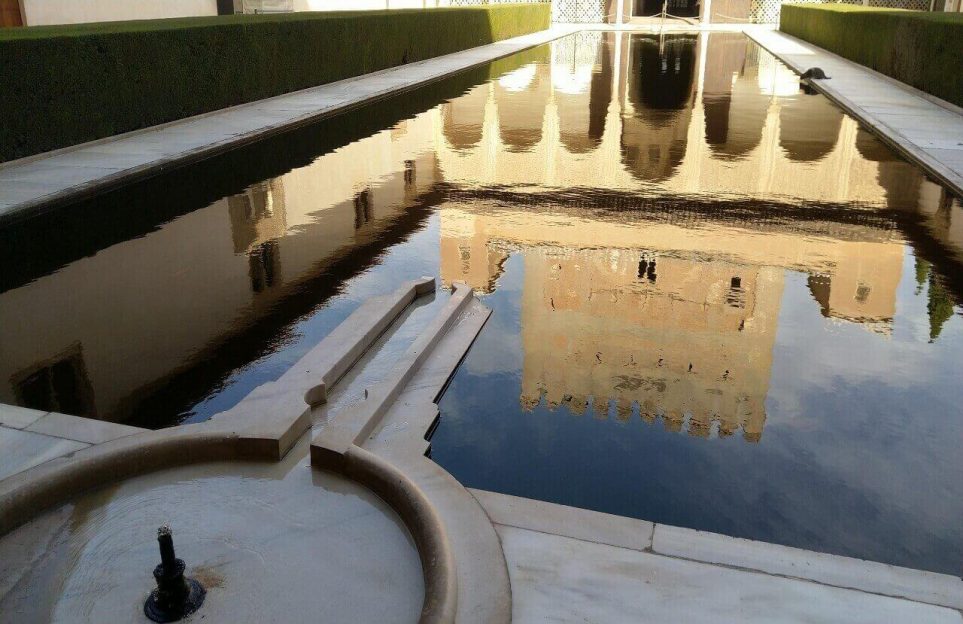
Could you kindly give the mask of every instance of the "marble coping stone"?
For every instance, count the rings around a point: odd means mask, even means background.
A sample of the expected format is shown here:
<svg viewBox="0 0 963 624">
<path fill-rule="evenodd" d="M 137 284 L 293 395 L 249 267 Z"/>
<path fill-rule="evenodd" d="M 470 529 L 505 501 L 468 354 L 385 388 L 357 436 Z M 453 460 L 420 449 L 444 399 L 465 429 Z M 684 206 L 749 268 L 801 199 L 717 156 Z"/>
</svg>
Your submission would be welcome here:
<svg viewBox="0 0 963 624">
<path fill-rule="evenodd" d="M 29 469 L 40 465 L 56 458 L 73 453 L 89 446 L 89 444 L 81 442 L 29 432 L 0 425 L 0 481 Z"/>
<path fill-rule="evenodd" d="M 656 553 L 698 561 L 760 571 L 769 574 L 810 580 L 824 584 L 959 609 L 963 609 L 963 580 L 952 576 L 841 556 L 689 529 L 658 524 L 653 535 L 652 551 Z"/>
<path fill-rule="evenodd" d="M 31 425 L 42 417 L 50 413 L 42 411 L 6 404 L 0 404 L 0 425 L 15 429 L 23 429 Z"/>
<path fill-rule="evenodd" d="M 904 599 L 963 610 L 963 580 L 952 576 L 841 556 L 650 522 L 482 490 L 469 489 L 495 524 L 512 527 L 683 559 L 809 581 L 831 586 Z"/>
<path fill-rule="evenodd" d="M 471 494 L 475 496 L 494 524 L 510 526 L 619 547 L 645 551 L 651 547 L 654 524 L 650 522 L 583 509 L 481 490 L 470 489 Z"/>
<path fill-rule="evenodd" d="M 52 412 L 43 416 L 24 429 L 28 431 L 54 437 L 78 441 L 89 444 L 99 444 L 111 440 L 147 431 L 146 429 L 115 423 Z"/>
<path fill-rule="evenodd" d="M 723 624 L 822 623 L 859 624 L 900 623 L 925 624 L 962 624 L 961 612 L 948 608 L 796 579 L 699 562 L 508 526 L 496 525 L 508 564 L 512 588 L 512 614 L 514 622 L 566 622 Z"/>
</svg>

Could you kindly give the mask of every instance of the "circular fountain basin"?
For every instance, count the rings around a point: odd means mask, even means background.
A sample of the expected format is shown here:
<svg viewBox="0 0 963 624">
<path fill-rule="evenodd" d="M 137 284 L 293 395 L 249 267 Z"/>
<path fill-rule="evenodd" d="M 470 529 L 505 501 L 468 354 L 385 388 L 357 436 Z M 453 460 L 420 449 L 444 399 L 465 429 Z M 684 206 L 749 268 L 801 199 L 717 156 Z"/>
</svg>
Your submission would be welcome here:
<svg viewBox="0 0 963 624">
<path fill-rule="evenodd" d="M 227 462 L 193 465 L 140 476 L 79 497 L 0 538 L 0 622 L 79 622 L 144 623 L 144 600 L 154 586 L 152 571 L 159 561 L 156 533 L 158 525 L 171 524 L 178 557 L 187 563 L 187 575 L 200 581 L 208 591 L 203 607 L 184 621 L 276 623 L 317 622 L 418 622 L 424 595 L 423 572 L 415 545 L 398 516 L 374 494 L 359 485 L 334 474 L 311 469 L 302 442 L 280 463 Z"/>
</svg>

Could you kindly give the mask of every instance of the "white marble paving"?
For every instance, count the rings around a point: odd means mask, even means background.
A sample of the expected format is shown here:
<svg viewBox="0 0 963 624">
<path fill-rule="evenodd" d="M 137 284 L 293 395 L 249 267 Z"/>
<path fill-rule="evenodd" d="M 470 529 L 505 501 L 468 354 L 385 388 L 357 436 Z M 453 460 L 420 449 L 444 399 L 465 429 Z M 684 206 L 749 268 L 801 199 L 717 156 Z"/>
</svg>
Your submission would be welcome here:
<svg viewBox="0 0 963 624">
<path fill-rule="evenodd" d="M 963 114 L 959 107 L 935 98 L 825 50 L 778 31 L 747 29 L 746 34 L 800 74 L 810 67 L 821 67 L 831 79 L 816 82 L 816 87 L 858 119 L 884 137 L 895 147 L 949 186 L 957 193 L 963 195 Z"/>
<path fill-rule="evenodd" d="M 25 431 L 92 444 L 98 444 L 111 440 L 146 431 L 145 429 L 88 418 L 72 416 L 59 413 L 51 412 L 25 428 Z"/>
<path fill-rule="evenodd" d="M 767 573 L 813 580 L 825 584 L 890 596 L 907 598 L 915 601 L 963 609 L 963 581 L 957 577 L 810 551 L 762 542 L 736 538 L 708 532 L 659 524 L 654 529 L 652 549 L 656 553 L 698 561 L 763 571 Z"/>
<path fill-rule="evenodd" d="M 6 404 L 0 404 L 0 425 L 16 429 L 22 429 L 29 426 L 47 414 L 47 412 Z"/>
<path fill-rule="evenodd" d="M 176 122 L 78 146 L 46 155 L 36 156 L 0 165 L 0 217 L 26 212 L 50 202 L 67 201 L 78 193 L 96 191 L 127 180 L 134 180 L 172 162 L 211 155 L 227 149 L 234 143 L 250 140 L 271 131 L 335 113 L 346 106 L 358 104 L 401 88 L 410 88 L 551 40 L 575 31 L 578 27 L 560 26 L 547 30 L 447 55 L 214 112 Z"/>
<path fill-rule="evenodd" d="M 952 609 L 787 578 L 717 566 L 497 524 L 512 582 L 513 621 L 519 623 L 683 623 L 687 624 L 756 623 L 817 623 L 874 624 L 884 622 L 902 622 L 918 624 L 961 624 L 961 613 Z"/>
<path fill-rule="evenodd" d="M 41 464 L 52 459 L 86 448 L 88 444 L 72 440 L 63 439 L 7 427 L 0 425 L 0 480 Z"/>
</svg>

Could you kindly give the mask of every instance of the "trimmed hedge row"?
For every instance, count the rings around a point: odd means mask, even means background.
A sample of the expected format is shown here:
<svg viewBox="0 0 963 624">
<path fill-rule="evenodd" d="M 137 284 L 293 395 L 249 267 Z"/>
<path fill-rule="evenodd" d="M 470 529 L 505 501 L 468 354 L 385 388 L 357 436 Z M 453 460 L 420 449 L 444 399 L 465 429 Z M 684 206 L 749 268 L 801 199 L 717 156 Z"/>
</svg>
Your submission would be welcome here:
<svg viewBox="0 0 963 624">
<path fill-rule="evenodd" d="M 926 12 L 870 8 L 845 4 L 801 5 L 785 4 L 781 9 L 780 30 L 880 72 L 926 92 L 963 107 L 963 13 Z"/>
<path fill-rule="evenodd" d="M 550 3 L 409 10 L 224 16 L 13 29 L 0 29 L 0 116 L 0 162 L 108 136 L 469 48 L 548 28 L 550 16 Z"/>
</svg>

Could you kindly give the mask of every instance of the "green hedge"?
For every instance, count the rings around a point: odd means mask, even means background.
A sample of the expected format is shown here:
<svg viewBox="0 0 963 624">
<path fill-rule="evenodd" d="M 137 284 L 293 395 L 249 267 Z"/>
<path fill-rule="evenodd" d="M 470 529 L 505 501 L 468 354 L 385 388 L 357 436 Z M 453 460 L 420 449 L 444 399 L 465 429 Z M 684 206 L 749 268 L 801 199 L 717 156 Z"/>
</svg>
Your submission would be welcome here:
<svg viewBox="0 0 963 624">
<path fill-rule="evenodd" d="M 955 104 L 963 106 L 963 13 L 926 12 L 870 8 L 845 4 L 801 5 L 785 4 L 782 8 L 780 23 L 781 31 L 809 42 Z"/>
<path fill-rule="evenodd" d="M 0 116 L 0 162 L 46 151 L 432 57 L 547 28 L 550 17 L 549 3 L 411 10 L 223 16 L 12 29 L 0 29 Z"/>
</svg>

